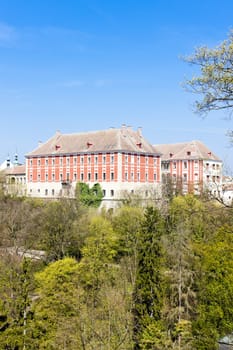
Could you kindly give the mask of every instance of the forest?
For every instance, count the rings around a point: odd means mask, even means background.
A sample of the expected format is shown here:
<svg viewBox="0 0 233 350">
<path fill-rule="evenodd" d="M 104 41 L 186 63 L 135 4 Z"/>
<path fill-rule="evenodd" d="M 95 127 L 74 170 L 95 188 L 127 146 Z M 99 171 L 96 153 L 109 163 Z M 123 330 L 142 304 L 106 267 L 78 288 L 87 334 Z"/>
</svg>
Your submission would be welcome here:
<svg viewBox="0 0 233 350">
<path fill-rule="evenodd" d="M 129 197 L 116 209 L 107 211 L 88 204 L 79 198 L 50 201 L 27 198 L 8 197 L 1 193 L 0 204 L 0 348 L 10 350 L 54 349 L 79 350 L 155 350 L 174 349 L 211 350 L 218 349 L 218 340 L 223 336 L 233 332 L 233 209 L 211 200 L 205 195 L 197 197 L 191 194 L 185 195 L 164 196 L 162 201 L 150 201 L 143 207 L 139 198 Z M 40 259 L 33 253 L 36 251 L 44 252 Z M 18 254 L 23 251 L 31 254 Z"/>
</svg>

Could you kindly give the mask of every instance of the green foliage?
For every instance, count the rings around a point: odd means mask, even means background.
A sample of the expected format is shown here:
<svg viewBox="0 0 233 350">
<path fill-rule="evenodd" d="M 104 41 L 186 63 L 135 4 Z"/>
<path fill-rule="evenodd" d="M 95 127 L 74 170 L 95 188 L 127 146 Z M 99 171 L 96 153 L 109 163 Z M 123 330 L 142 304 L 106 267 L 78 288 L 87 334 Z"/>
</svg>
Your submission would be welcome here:
<svg viewBox="0 0 233 350">
<path fill-rule="evenodd" d="M 59 260 L 66 256 L 71 256 L 80 257 L 80 251 L 84 238 L 83 228 L 79 225 L 84 215 L 86 220 L 85 212 L 81 208 L 77 207 L 75 201 L 65 199 L 47 203 L 42 213 L 40 227 L 39 226 L 40 235 L 41 248 L 47 251 L 48 260 Z M 85 227 L 84 222 L 82 222 L 83 227 Z"/>
<path fill-rule="evenodd" d="M 76 192 L 75 190 L 76 197 L 84 206 L 97 208 L 100 206 L 103 196 L 103 192 L 99 183 L 94 184 L 92 188 L 90 188 L 88 184 L 80 182 L 78 182 L 76 186 Z"/>
<path fill-rule="evenodd" d="M 113 259 L 117 253 L 116 248 L 116 237 L 110 222 L 105 218 L 100 216 L 92 218 L 89 229 L 89 235 L 85 241 L 85 245 L 82 250 L 82 255 L 83 257 L 80 264 L 80 270 L 82 274 L 83 283 L 89 288 L 89 287 L 94 291 L 98 291 L 101 286 L 102 282 L 105 280 L 112 268 Z"/>
<path fill-rule="evenodd" d="M 30 307 L 31 301 L 30 299 L 33 288 L 33 280 L 31 264 L 29 260 L 23 259 L 21 260 L 10 256 L 6 256 L 1 260 L 0 269 L 1 278 L 0 287 L 0 294 L 1 298 L 0 307 L 0 317 L 1 321 L 0 328 L 0 339 L 1 349 L 10 349 L 15 350 L 27 348 L 27 346 L 30 342 L 30 328 L 27 326 L 31 317 Z"/>
<path fill-rule="evenodd" d="M 233 229 L 232 208 L 227 208 L 188 194 L 187 196 L 175 196 L 165 203 L 161 202 L 161 209 L 149 207 L 145 209 L 131 206 L 119 208 L 111 213 L 102 212 L 97 215 L 96 210 L 88 210 L 77 201 L 64 200 L 51 202 L 41 202 L 22 199 L 4 198 L 0 200 L 0 234 L 2 247 L 14 246 L 16 250 L 9 250 L 16 253 L 19 246 L 32 247 L 46 250 L 50 260 L 58 260 L 45 267 L 43 263 L 38 264 L 7 253 L 7 250 L 0 250 L 0 348 L 4 350 L 52 350 L 59 349 L 74 350 L 78 349 L 87 350 L 99 349 L 106 350 L 156 350 L 160 349 L 187 350 L 214 350 L 217 346 L 217 340 L 226 334 L 231 333 L 233 328 L 233 309 L 232 305 L 233 283 Z M 35 275 L 36 287 L 34 281 L 34 269 L 40 269 Z M 76 256 L 76 260 L 66 256 Z"/>
<path fill-rule="evenodd" d="M 198 316 L 196 320 L 193 324 L 193 330 L 196 341 L 196 345 L 198 349 L 216 349 L 216 341 L 222 336 L 232 332 L 233 326 L 233 307 L 232 303 L 233 287 L 233 227 L 225 225 L 214 233 L 211 241 L 204 245 L 200 243 L 196 245 L 196 251 L 199 255 L 200 259 L 199 263 L 200 273 L 197 286 L 198 288 L 198 309 L 197 307 Z"/>
<path fill-rule="evenodd" d="M 53 349 L 57 349 L 56 342 L 57 333 L 61 331 L 61 327 L 69 322 L 79 316 L 80 304 L 82 296 L 82 291 L 79 287 L 78 280 L 78 263 L 73 258 L 66 258 L 50 264 L 42 271 L 35 274 L 35 278 L 38 286 L 36 292 L 38 299 L 37 299 L 33 309 L 34 315 L 34 321 L 32 325 L 33 329 L 33 338 L 39 349 L 44 349 L 48 350 Z"/>
<path fill-rule="evenodd" d="M 152 207 L 148 207 L 146 210 L 144 220 L 141 226 L 141 230 L 139 234 L 138 255 L 138 259 L 136 279 L 133 298 L 134 298 L 134 328 L 135 350 L 140 348 L 140 342 L 146 328 L 152 323 L 161 319 L 161 313 L 163 302 L 164 285 L 162 273 L 163 259 L 163 251 L 161 241 L 161 236 L 164 225 L 160 214 L 158 210 Z"/>
<path fill-rule="evenodd" d="M 136 207 L 130 207 L 124 206 L 116 211 L 114 217 L 113 215 L 112 224 L 115 232 L 116 232 L 118 243 L 118 257 L 126 256 L 130 256 L 135 255 L 135 250 L 137 245 L 138 239 L 138 233 L 140 229 L 143 218 L 143 209 Z"/>
</svg>

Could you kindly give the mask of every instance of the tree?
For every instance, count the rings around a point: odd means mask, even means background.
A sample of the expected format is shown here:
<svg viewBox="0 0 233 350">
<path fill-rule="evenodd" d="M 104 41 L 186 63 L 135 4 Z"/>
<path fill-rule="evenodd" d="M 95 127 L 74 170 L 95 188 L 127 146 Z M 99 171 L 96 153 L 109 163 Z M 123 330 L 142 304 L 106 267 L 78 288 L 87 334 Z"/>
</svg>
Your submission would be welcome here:
<svg viewBox="0 0 233 350">
<path fill-rule="evenodd" d="M 85 344 L 85 349 L 120 350 L 127 350 L 132 348 L 130 344 L 132 340 L 131 334 L 131 299 L 129 283 L 125 277 L 124 272 L 120 265 L 116 264 L 115 259 L 117 252 L 117 238 L 110 221 L 105 218 L 99 216 L 92 219 L 89 229 L 89 235 L 86 240 L 82 252 L 83 257 L 79 265 L 80 282 L 85 292 L 84 302 L 86 310 L 82 312 L 82 323 L 85 330 L 85 334 L 83 334 L 83 341 Z"/>
<path fill-rule="evenodd" d="M 191 64 L 196 65 L 200 68 L 201 74 L 200 76 L 194 76 L 191 80 L 187 80 L 186 83 L 187 88 L 192 92 L 203 95 L 203 99 L 200 101 L 196 101 L 195 105 L 197 112 L 206 114 L 208 111 L 229 109 L 232 113 L 233 101 L 233 32 L 230 32 L 228 39 L 222 42 L 220 45 L 213 49 L 206 47 L 197 48 L 194 54 L 184 59 Z"/>
<path fill-rule="evenodd" d="M 84 238 L 85 224 L 86 226 L 88 219 L 86 218 L 86 224 L 81 221 L 85 212 L 84 208 L 77 207 L 74 200 L 64 199 L 47 203 L 41 215 L 41 222 L 39 228 L 39 235 L 42 249 L 46 250 L 47 254 L 49 260 L 58 260 L 68 255 L 80 258 L 80 251 Z"/>
<path fill-rule="evenodd" d="M 33 280 L 32 265 L 30 261 L 24 258 L 22 259 L 17 256 L 11 256 L 6 254 L 1 257 L 0 270 L 1 279 L 0 284 L 0 339 L 1 349 L 20 350 L 29 349 L 28 345 L 31 341 L 31 333 L 29 323 L 30 323 L 31 313 L 30 309 L 32 293 L 34 286 Z"/>
<path fill-rule="evenodd" d="M 195 252 L 199 259 L 199 278 L 197 282 L 197 292 L 198 298 L 197 313 L 197 317 L 193 325 L 193 331 L 195 343 L 194 349 L 203 350 L 212 349 L 217 349 L 217 341 L 223 336 L 232 332 L 233 326 L 233 307 L 232 303 L 233 285 L 233 227 L 226 224 L 213 233 L 211 240 L 204 245 L 202 241 L 196 244 Z"/>
<path fill-rule="evenodd" d="M 134 320 L 134 338 L 135 344 L 134 349 L 157 349 L 156 345 L 161 332 L 163 332 L 161 321 L 161 311 L 163 306 L 164 284 L 162 268 L 163 264 L 163 252 L 161 240 L 161 236 L 163 228 L 163 221 L 158 210 L 152 207 L 148 207 L 146 210 L 144 219 L 142 223 L 138 239 L 138 260 L 135 285 L 133 296 L 134 302 L 134 308 L 133 312 Z M 150 339 L 145 336 L 150 333 L 151 328 L 153 328 L 153 335 Z"/>
<path fill-rule="evenodd" d="M 103 192 L 99 183 L 94 184 L 92 188 L 90 188 L 88 184 L 80 182 L 78 182 L 76 186 L 76 190 L 75 191 L 76 197 L 84 206 L 97 208 L 100 206 L 103 196 Z"/>
<path fill-rule="evenodd" d="M 35 345 L 35 349 L 44 349 L 48 350 L 63 349 L 82 349 L 79 322 L 80 311 L 82 296 L 82 288 L 80 288 L 78 280 L 78 264 L 76 260 L 72 258 L 66 258 L 52 263 L 43 270 L 35 274 L 35 278 L 38 287 L 36 291 L 37 297 L 35 301 L 33 309 L 34 315 L 34 320 L 31 326 L 33 331 L 33 341 Z M 63 339 L 61 344 L 61 334 Z"/>
</svg>

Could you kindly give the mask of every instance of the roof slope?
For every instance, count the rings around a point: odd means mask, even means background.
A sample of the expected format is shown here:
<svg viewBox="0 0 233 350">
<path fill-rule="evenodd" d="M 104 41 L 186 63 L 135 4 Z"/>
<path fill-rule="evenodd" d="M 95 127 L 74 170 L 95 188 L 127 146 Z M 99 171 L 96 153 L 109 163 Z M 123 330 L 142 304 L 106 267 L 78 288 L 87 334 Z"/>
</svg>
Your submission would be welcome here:
<svg viewBox="0 0 233 350">
<path fill-rule="evenodd" d="M 25 164 L 21 164 L 23 165 L 18 165 L 11 168 L 9 168 L 5 169 L 6 176 L 7 175 L 24 175 L 26 172 L 26 168 Z"/>
<path fill-rule="evenodd" d="M 154 145 L 155 150 L 161 153 L 163 155 L 161 156 L 162 160 L 164 160 L 177 159 L 175 160 L 188 159 L 194 159 L 213 160 L 220 161 L 220 158 L 215 155 L 209 148 L 200 141 L 194 141 L 196 140 L 193 141 L 173 144 L 166 144 Z"/>
<path fill-rule="evenodd" d="M 140 130 L 135 131 L 128 127 L 124 126 L 118 129 L 113 128 L 105 130 L 71 134 L 62 134 L 58 132 L 51 138 L 33 151 L 27 154 L 26 157 L 33 156 L 48 155 L 52 155 L 82 153 L 105 152 L 122 151 L 142 153 L 156 153 L 154 148 L 141 134 Z"/>
</svg>

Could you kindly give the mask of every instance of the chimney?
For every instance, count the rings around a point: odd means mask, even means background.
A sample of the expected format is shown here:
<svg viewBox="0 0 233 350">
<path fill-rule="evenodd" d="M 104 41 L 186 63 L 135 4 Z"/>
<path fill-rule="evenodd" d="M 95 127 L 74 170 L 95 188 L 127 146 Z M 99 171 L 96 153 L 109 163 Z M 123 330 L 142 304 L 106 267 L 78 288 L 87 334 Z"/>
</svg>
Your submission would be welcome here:
<svg viewBox="0 0 233 350">
<path fill-rule="evenodd" d="M 141 137 L 142 137 L 142 127 L 138 127 L 137 132 L 138 136 Z"/>
<path fill-rule="evenodd" d="M 121 129 L 121 133 L 122 131 L 123 136 L 126 136 L 126 131 L 127 127 L 126 124 L 122 124 Z"/>
</svg>

